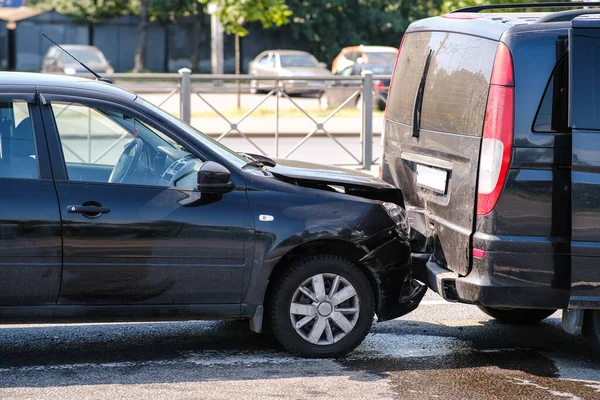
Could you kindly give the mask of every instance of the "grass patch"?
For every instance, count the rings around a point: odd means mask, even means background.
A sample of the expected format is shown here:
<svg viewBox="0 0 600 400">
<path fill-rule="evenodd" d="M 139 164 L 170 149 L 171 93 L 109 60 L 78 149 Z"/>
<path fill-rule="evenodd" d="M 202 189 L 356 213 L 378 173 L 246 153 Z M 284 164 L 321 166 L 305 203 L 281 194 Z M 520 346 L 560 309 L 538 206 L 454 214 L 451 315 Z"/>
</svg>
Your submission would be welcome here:
<svg viewBox="0 0 600 400">
<path fill-rule="evenodd" d="M 305 114 L 297 108 L 293 108 L 289 109 L 284 109 L 280 110 L 279 114 L 281 118 L 306 118 Z M 337 113 L 334 117 L 361 118 L 361 110 L 354 108 L 344 108 Z M 250 117 L 267 118 L 274 118 L 276 114 L 275 110 L 269 109 L 263 109 L 259 108 L 250 114 Z M 312 117 L 322 119 L 327 117 L 334 110 L 324 110 L 318 108 L 314 109 L 305 109 L 306 113 Z M 226 118 L 241 118 L 248 110 L 229 109 L 227 110 L 219 110 Z M 207 118 L 218 117 L 218 114 L 212 111 L 206 111 L 193 113 L 192 116 L 198 118 Z M 383 118 L 384 112 L 377 110 L 373 110 L 373 118 Z"/>
</svg>

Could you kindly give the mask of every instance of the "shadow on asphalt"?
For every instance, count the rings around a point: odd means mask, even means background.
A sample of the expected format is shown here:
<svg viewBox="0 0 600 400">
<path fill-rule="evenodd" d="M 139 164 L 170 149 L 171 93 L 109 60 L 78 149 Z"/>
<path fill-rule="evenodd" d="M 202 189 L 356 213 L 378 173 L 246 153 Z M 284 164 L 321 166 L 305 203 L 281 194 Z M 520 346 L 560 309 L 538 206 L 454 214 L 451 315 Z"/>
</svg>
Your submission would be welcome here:
<svg viewBox="0 0 600 400">
<path fill-rule="evenodd" d="M 551 319 L 539 324 L 519 327 L 503 325 L 494 321 L 484 321 L 474 326 L 453 327 L 409 320 L 397 320 L 376 324 L 364 344 L 344 359 L 305 361 L 283 352 L 269 335 L 258 335 L 250 332 L 246 321 L 64 325 L 6 326 L 0 328 L 0 387 L 36 387 L 93 384 L 196 382 L 212 380 L 264 379 L 285 377 L 326 376 L 351 373 L 350 379 L 365 379 L 365 372 L 371 374 L 369 379 L 384 379 L 390 372 L 425 370 L 456 370 L 491 366 L 507 370 L 516 370 L 541 377 L 556 377 L 559 369 L 553 359 L 564 356 L 580 358 L 583 363 L 590 363 L 589 352 L 582 340 L 564 333 L 560 327 L 560 320 Z"/>
</svg>

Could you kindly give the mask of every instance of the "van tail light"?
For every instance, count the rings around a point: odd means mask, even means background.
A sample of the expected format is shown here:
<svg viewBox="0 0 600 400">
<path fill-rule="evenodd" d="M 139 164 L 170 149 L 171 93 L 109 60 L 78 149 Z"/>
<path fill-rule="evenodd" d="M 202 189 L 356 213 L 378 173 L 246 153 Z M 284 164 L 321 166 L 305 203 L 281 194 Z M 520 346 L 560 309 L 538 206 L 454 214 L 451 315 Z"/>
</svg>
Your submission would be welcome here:
<svg viewBox="0 0 600 400">
<path fill-rule="evenodd" d="M 382 81 L 376 81 L 373 85 L 375 92 L 379 93 L 383 93 L 385 90 L 385 83 Z"/>
<path fill-rule="evenodd" d="M 499 43 L 494 62 L 484 124 L 479 166 L 477 202 L 477 215 L 487 215 L 493 210 L 503 189 L 511 162 L 514 124 L 514 71 L 512 58 L 509 48 L 503 43 Z"/>
<path fill-rule="evenodd" d="M 402 38 L 400 46 L 398 50 L 396 59 L 394 65 L 393 71 L 391 76 L 389 89 L 388 93 L 387 104 L 390 104 L 390 98 L 392 94 L 392 85 L 394 78 L 399 58 L 402 48 L 402 46 L 406 37 L 406 33 L 405 33 Z M 387 116 L 388 107 L 386 106 L 384 114 L 384 119 L 388 117 Z"/>
</svg>

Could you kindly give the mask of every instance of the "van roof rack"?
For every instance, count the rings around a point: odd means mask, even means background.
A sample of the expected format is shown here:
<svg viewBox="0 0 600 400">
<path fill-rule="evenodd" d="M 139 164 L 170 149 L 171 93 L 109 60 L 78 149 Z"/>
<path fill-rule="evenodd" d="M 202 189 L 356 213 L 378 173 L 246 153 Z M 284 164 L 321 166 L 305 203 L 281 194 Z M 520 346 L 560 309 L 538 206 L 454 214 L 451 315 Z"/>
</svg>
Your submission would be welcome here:
<svg viewBox="0 0 600 400">
<path fill-rule="evenodd" d="M 514 9 L 535 8 L 539 9 L 559 7 L 581 7 L 600 6 L 600 1 L 588 2 L 578 1 L 580 2 L 549 2 L 539 3 L 495 4 L 467 7 L 452 11 L 451 13 L 478 13 L 487 10 L 510 9 Z"/>
</svg>

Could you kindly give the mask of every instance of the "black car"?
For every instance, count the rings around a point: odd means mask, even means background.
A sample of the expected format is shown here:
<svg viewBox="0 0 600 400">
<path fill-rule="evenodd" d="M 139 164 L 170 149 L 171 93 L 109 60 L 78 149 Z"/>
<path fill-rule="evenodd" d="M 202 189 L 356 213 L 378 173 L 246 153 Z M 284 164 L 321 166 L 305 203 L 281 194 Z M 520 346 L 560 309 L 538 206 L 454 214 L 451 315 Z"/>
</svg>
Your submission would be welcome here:
<svg viewBox="0 0 600 400">
<path fill-rule="evenodd" d="M 375 312 L 380 320 L 395 318 L 415 309 L 427 288 L 412 280 L 407 225 L 401 190 L 367 174 L 337 168 L 235 153 L 132 93 L 106 83 L 64 76 L 0 72 L 0 323 L 217 319 L 249 319 L 252 331 L 261 332 L 264 320 L 285 348 L 304 357 L 338 356 L 355 348 L 368 333 Z"/>
<path fill-rule="evenodd" d="M 413 23 L 404 36 L 388 100 L 384 130 L 382 178 L 402 188 L 412 227 L 412 244 L 415 275 L 445 299 L 478 305 L 484 312 L 504 323 L 529 323 L 539 321 L 563 308 L 563 324 L 569 332 L 582 331 L 594 350 L 600 354 L 600 180 L 600 85 L 600 26 L 599 9 L 585 8 L 547 13 L 478 13 L 482 10 L 519 7 L 515 4 L 476 7 Z M 535 7 L 596 6 L 600 3 L 549 3 Z"/>
</svg>

